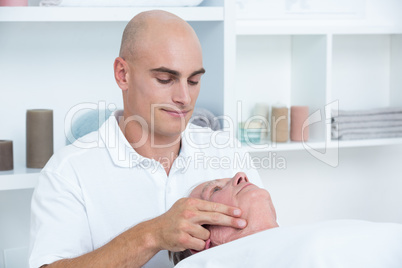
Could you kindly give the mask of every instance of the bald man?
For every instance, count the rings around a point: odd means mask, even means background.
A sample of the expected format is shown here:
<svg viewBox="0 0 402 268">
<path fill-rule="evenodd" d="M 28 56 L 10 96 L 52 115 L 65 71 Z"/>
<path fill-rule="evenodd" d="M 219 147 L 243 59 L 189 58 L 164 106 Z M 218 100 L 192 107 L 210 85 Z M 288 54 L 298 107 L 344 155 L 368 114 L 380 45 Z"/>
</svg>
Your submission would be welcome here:
<svg viewBox="0 0 402 268">
<path fill-rule="evenodd" d="M 211 143 L 226 144 L 228 137 L 213 135 L 212 131 L 196 127 L 189 123 L 200 89 L 201 78 L 205 71 L 203 66 L 201 46 L 196 34 L 190 25 L 175 15 L 161 11 L 150 11 L 137 14 L 124 29 L 120 53 L 114 63 L 115 80 L 122 91 L 124 109 L 113 114 L 98 130 L 79 139 L 80 144 L 98 144 L 79 149 L 77 142 L 62 149 L 53 156 L 41 173 L 32 201 L 31 242 L 30 267 L 157 267 L 172 267 L 166 251 L 202 250 L 211 233 L 203 225 L 219 225 L 242 229 L 248 224 L 241 216 L 241 209 L 227 205 L 191 198 L 180 199 L 194 185 L 204 182 L 209 178 L 232 177 L 238 168 L 234 166 L 235 157 L 240 157 L 242 161 L 250 157 L 231 148 L 215 148 Z M 208 165 L 207 159 L 225 160 L 229 165 L 212 168 Z M 250 165 L 243 169 L 262 187 L 258 174 Z"/>
</svg>

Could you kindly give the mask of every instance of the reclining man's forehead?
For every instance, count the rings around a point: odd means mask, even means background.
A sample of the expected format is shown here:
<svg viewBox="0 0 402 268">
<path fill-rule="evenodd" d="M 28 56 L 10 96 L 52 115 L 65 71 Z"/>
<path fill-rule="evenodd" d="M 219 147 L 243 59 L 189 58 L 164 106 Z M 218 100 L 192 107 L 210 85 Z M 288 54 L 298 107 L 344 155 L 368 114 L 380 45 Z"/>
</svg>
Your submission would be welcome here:
<svg viewBox="0 0 402 268">
<path fill-rule="evenodd" d="M 205 195 L 207 190 L 209 189 L 215 185 L 220 185 L 218 184 L 222 181 L 226 181 L 230 179 L 228 178 L 225 179 L 217 179 L 205 182 L 193 188 L 193 189 L 191 192 L 190 197 L 200 198 L 201 199 L 206 200 Z"/>
</svg>

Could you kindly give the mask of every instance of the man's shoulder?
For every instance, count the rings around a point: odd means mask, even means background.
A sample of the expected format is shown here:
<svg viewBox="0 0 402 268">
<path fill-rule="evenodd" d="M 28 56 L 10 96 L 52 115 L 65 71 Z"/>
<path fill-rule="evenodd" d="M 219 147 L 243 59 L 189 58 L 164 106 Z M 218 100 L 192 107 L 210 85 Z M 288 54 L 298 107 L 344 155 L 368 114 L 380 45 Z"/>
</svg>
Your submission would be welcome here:
<svg viewBox="0 0 402 268">
<path fill-rule="evenodd" d="M 99 155 L 99 150 L 106 147 L 103 144 L 102 138 L 100 140 L 98 131 L 94 131 L 78 139 L 73 143 L 65 146 L 56 151 L 50 159 L 44 168 L 45 171 L 53 171 L 58 172 L 73 162 L 80 163 L 84 163 L 86 159 L 90 159 L 89 155 Z"/>
</svg>

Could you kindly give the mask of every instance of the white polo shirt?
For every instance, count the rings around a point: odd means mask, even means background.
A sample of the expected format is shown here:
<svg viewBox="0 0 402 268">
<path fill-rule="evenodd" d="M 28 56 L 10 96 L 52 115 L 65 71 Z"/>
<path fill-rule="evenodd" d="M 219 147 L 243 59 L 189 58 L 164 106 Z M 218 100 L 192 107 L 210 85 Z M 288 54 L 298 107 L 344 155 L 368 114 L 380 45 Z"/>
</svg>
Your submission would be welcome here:
<svg viewBox="0 0 402 268">
<path fill-rule="evenodd" d="M 231 139 L 223 132 L 216 132 L 190 124 L 182 134 L 181 152 L 173 164 L 168 177 L 160 162 L 140 156 L 130 145 L 120 130 L 116 118 L 119 114 L 115 113 L 98 130 L 87 135 L 57 152 L 50 160 L 42 171 L 32 199 L 31 244 L 30 267 L 35 268 L 66 258 L 73 258 L 94 250 L 102 246 L 124 231 L 141 222 L 158 216 L 164 213 L 180 198 L 188 195 L 191 187 L 208 180 L 231 177 L 239 171 L 244 171 L 257 186 L 263 187 L 257 172 L 252 166 L 249 155 L 233 147 L 236 141 Z M 144 267 L 172 267 L 166 251 L 160 251 Z"/>
</svg>

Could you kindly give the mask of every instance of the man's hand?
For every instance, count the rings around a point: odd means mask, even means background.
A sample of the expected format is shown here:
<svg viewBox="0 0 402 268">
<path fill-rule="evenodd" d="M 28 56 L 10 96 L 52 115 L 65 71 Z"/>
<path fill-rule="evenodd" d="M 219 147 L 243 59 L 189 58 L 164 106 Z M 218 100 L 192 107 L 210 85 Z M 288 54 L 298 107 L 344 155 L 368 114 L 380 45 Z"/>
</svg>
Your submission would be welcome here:
<svg viewBox="0 0 402 268">
<path fill-rule="evenodd" d="M 241 214 L 241 210 L 237 208 L 218 203 L 211 202 L 194 198 L 182 198 L 175 203 L 166 213 L 152 220 L 157 222 L 156 237 L 156 242 L 160 249 L 166 249 L 172 251 L 182 251 L 186 249 L 191 249 L 199 251 L 205 249 L 205 240 L 209 239 L 210 234 L 208 230 L 203 227 L 204 224 L 226 226 L 243 229 L 248 223 L 243 219 L 240 219 Z"/>
</svg>

